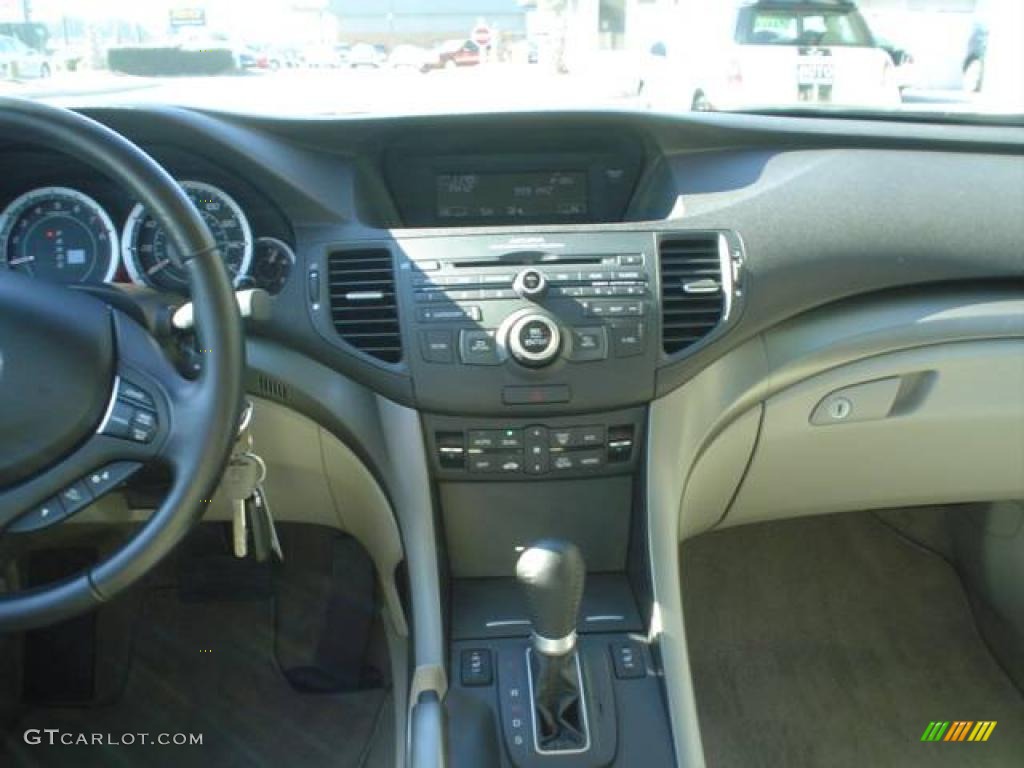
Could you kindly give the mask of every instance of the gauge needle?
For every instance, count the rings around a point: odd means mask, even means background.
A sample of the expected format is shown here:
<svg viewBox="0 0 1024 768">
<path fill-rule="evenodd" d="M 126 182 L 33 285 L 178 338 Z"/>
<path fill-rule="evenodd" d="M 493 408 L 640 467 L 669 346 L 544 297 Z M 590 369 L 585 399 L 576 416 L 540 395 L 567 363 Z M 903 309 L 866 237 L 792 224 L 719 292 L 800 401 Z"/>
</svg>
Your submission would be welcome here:
<svg viewBox="0 0 1024 768">
<path fill-rule="evenodd" d="M 18 266 L 23 264 L 30 263 L 35 261 L 35 257 L 30 255 L 7 261 L 9 266 Z"/>
<path fill-rule="evenodd" d="M 152 275 L 158 272 L 168 266 L 170 262 L 166 259 L 158 262 L 151 267 L 147 271 L 147 275 Z"/>
</svg>

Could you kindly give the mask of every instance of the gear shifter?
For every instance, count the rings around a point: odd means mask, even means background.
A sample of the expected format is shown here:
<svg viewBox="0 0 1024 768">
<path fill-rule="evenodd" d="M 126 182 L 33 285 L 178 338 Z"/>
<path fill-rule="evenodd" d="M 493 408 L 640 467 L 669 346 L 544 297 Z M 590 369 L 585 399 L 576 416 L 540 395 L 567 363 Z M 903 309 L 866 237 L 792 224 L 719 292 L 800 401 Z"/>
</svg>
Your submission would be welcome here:
<svg viewBox="0 0 1024 768">
<path fill-rule="evenodd" d="M 546 539 L 537 542 L 523 552 L 517 563 L 516 576 L 524 591 L 533 629 L 530 673 L 533 681 L 533 705 L 536 716 L 538 749 L 545 752 L 577 751 L 587 747 L 585 704 L 581 690 L 576 645 L 576 626 L 585 580 L 585 565 L 579 550 L 571 543 L 554 539 Z"/>
</svg>

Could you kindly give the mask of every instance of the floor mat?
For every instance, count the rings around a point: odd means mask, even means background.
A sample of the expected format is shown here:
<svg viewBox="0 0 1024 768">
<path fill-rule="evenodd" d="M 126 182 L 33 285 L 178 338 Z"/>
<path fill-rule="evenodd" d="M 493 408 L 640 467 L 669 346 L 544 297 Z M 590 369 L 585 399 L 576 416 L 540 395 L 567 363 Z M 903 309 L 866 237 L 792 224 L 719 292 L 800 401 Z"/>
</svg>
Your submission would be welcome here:
<svg viewBox="0 0 1024 768">
<path fill-rule="evenodd" d="M 869 514 L 854 514 L 755 525 L 706 535 L 685 543 L 681 552 L 682 586 L 690 656 L 707 765 L 711 767 L 844 767 L 976 766 L 997 768 L 1024 765 L 1024 698 L 993 659 L 977 631 L 959 577 L 947 562 L 906 542 Z M 920 742 L 929 721 L 998 721 L 987 743 Z"/>
<path fill-rule="evenodd" d="M 114 705 L 85 708 L 39 708 L 31 711 L 13 731 L 0 764 L 26 766 L 205 766 L 259 768 L 331 766 L 341 768 L 355 768 L 364 762 L 368 745 L 392 719 L 388 694 L 382 689 L 340 694 L 304 694 L 293 691 L 277 667 L 274 655 L 274 617 L 270 600 L 184 603 L 173 588 L 147 595 L 136 631 L 133 658 L 124 693 Z M 42 745 L 26 745 L 22 736 L 26 729 L 56 729 L 69 734 L 110 734 L 120 745 L 48 746 L 44 732 Z M 202 745 L 140 745 L 138 735 L 129 747 L 124 734 L 146 734 L 152 742 L 164 734 L 202 734 Z"/>
</svg>

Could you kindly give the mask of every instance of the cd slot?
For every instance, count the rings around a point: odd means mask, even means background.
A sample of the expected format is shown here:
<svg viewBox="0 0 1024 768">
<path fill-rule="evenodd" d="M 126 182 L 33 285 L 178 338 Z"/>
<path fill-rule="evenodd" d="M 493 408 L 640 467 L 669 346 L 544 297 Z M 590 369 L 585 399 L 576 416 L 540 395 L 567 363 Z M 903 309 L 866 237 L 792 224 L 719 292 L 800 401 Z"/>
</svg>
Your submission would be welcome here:
<svg viewBox="0 0 1024 768">
<path fill-rule="evenodd" d="M 496 267 L 536 265 L 591 265 L 615 262 L 615 256 L 577 256 L 532 252 L 520 252 L 501 255 L 487 259 L 461 260 L 449 262 L 449 266 L 453 268 L 471 268 L 475 269 Z"/>
</svg>

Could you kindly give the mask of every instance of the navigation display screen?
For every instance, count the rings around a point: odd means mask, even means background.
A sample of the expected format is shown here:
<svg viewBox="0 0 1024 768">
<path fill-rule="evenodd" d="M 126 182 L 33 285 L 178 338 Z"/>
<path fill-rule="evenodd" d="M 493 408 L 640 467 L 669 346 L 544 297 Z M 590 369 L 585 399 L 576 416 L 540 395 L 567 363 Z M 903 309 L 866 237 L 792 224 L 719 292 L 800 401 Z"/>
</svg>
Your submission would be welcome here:
<svg viewBox="0 0 1024 768">
<path fill-rule="evenodd" d="M 479 220 L 494 219 L 510 220 L 519 219 L 554 218 L 578 219 L 588 214 L 587 176 L 585 172 L 563 171 L 545 171 L 525 173 L 463 173 L 439 174 L 436 178 L 437 200 L 437 218 L 448 221 L 463 219 Z"/>
</svg>

